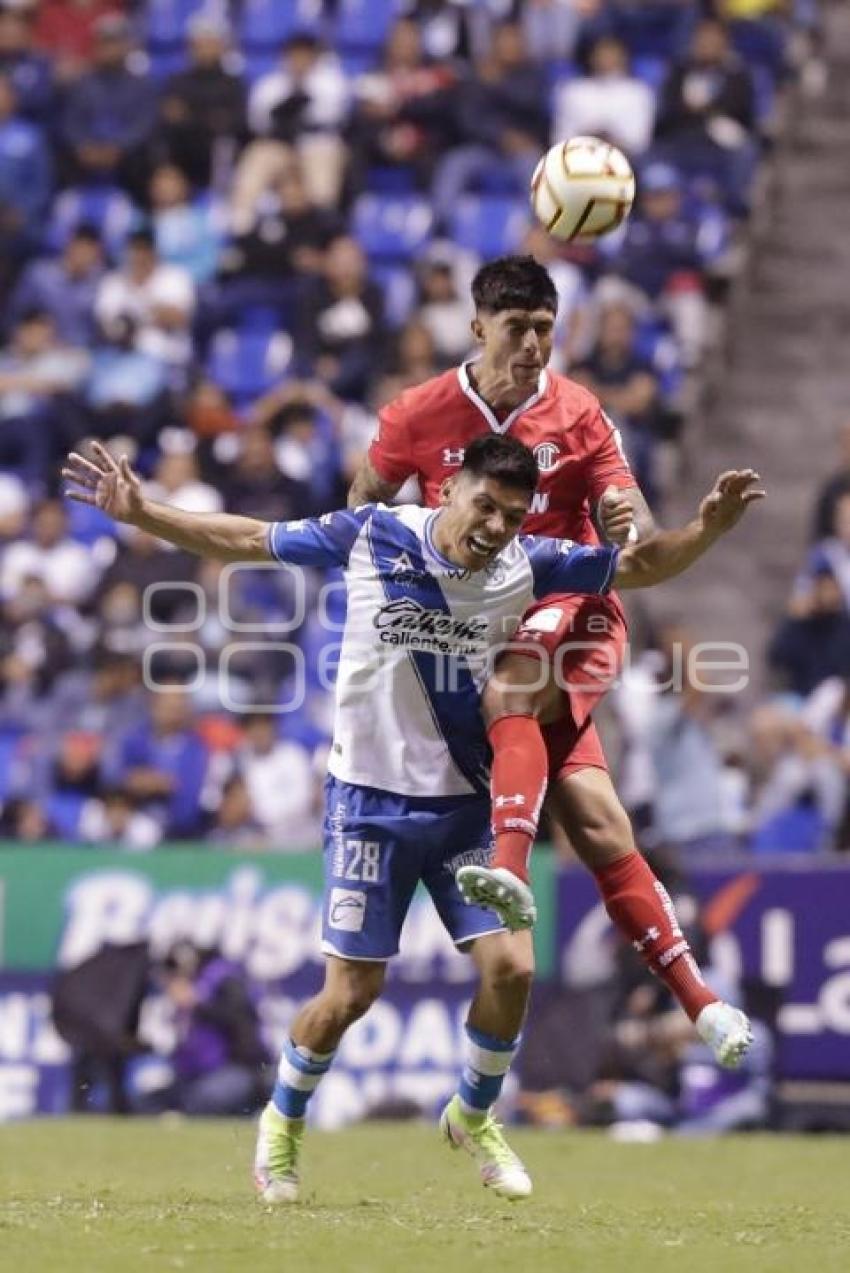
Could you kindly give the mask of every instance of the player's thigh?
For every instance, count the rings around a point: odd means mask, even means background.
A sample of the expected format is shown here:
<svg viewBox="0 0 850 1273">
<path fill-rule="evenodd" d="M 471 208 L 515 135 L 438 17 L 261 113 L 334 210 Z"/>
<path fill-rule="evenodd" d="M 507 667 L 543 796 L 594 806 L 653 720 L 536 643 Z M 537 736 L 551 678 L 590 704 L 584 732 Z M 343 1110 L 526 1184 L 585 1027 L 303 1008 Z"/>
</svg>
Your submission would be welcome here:
<svg viewBox="0 0 850 1273">
<path fill-rule="evenodd" d="M 434 831 L 422 871 L 422 880 L 452 941 L 460 949 L 483 935 L 506 931 L 497 916 L 489 909 L 465 903 L 455 880 L 457 870 L 466 865 L 489 865 L 492 854 L 491 808 L 489 799 L 474 798 L 463 802 L 457 807 L 444 813 Z"/>
<path fill-rule="evenodd" d="M 609 773 L 604 768 L 585 767 L 577 769 L 562 769 L 549 788 L 550 812 L 565 830 L 574 849 L 585 865 L 593 870 L 601 869 L 635 848 L 630 820 L 618 797 Z"/>
<path fill-rule="evenodd" d="M 496 986 L 508 984 L 514 985 L 518 984 L 525 985 L 530 989 L 535 967 L 533 937 L 529 930 L 511 932 L 504 930 L 483 936 L 473 941 L 468 948 L 464 947 L 471 956 L 483 982 Z"/>
<path fill-rule="evenodd" d="M 542 722 L 555 719 L 563 710 L 562 694 L 552 673 L 552 663 L 546 651 L 530 646 L 526 648 L 519 646 L 504 653 L 497 661 L 492 674 L 485 687 L 482 699 L 482 713 L 488 726 L 500 718 L 510 715 L 532 715 Z"/>
<path fill-rule="evenodd" d="M 387 960 L 397 953 L 401 929 L 420 875 L 421 855 L 411 837 L 411 819 L 405 798 L 351 785 L 330 777 L 326 786 L 326 810 L 324 824 L 324 881 L 322 951 L 352 961 Z"/>
</svg>

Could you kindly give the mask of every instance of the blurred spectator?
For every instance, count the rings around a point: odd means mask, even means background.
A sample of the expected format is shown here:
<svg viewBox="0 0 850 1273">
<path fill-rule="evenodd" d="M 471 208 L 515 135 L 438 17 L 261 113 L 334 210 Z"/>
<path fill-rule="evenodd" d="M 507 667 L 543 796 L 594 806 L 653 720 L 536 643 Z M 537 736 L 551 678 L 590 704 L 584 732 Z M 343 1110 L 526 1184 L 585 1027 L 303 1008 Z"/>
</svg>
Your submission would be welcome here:
<svg viewBox="0 0 850 1273">
<path fill-rule="evenodd" d="M 40 51 L 49 54 L 59 80 L 72 80 L 84 71 L 92 59 L 95 43 L 95 29 L 101 18 L 119 13 L 125 6 L 117 0 L 40 0 L 33 15 L 33 42 Z"/>
<path fill-rule="evenodd" d="M 124 315 L 119 315 L 109 319 L 104 339 L 94 349 L 90 376 L 85 391 L 88 431 L 101 439 L 128 435 L 141 445 L 152 442 L 165 418 L 168 405 L 166 395 L 168 380 L 166 365 L 158 358 L 136 348 L 136 323 Z"/>
<path fill-rule="evenodd" d="M 52 601 L 81 604 L 96 587 L 100 572 L 96 553 L 90 548 L 69 537 L 66 509 L 60 501 L 46 501 L 37 508 L 32 518 L 30 538 L 17 541 L 6 548 L 0 560 L 0 597 L 5 599 L 14 597 L 27 579 L 37 579 L 43 582 Z"/>
<path fill-rule="evenodd" d="M 731 47 L 727 26 L 722 22 L 708 16 L 700 21 L 694 31 L 687 56 L 673 65 L 663 87 L 659 104 L 656 137 L 661 146 L 674 162 L 689 173 L 704 173 L 716 178 L 729 199 L 731 211 L 746 211 L 749 188 L 759 152 L 754 138 L 755 106 L 751 73 Z"/>
<path fill-rule="evenodd" d="M 380 68 L 357 77 L 354 83 L 355 108 L 352 123 L 353 161 L 357 170 L 356 183 L 358 188 L 367 183 L 370 167 L 384 165 L 408 165 L 415 173 L 418 185 L 424 188 L 429 183 L 435 161 L 452 130 L 450 90 L 457 80 L 456 72 L 445 57 L 433 62 L 424 52 L 422 22 L 405 16 L 393 24 L 383 49 Z"/>
<path fill-rule="evenodd" d="M 14 226 L 28 229 L 33 238 L 36 224 L 44 217 L 51 193 L 52 165 L 50 152 L 40 129 L 17 114 L 18 100 L 11 79 L 0 74 L 0 214 L 8 228 L 9 219 L 14 218 Z"/>
<path fill-rule="evenodd" d="M 36 310 L 24 315 L 14 326 L 9 347 L 0 354 L 0 466 L 15 470 L 36 489 L 43 489 L 57 444 L 61 445 L 63 433 L 59 414 L 52 410 L 54 402 L 80 388 L 88 371 L 89 356 L 85 350 L 62 345 L 58 340 L 52 319 L 46 312 Z"/>
<path fill-rule="evenodd" d="M 235 207 L 244 209 L 252 204 L 252 192 L 266 184 L 261 178 L 269 166 L 279 166 L 285 147 L 295 147 L 300 157 L 311 200 L 320 206 L 336 206 L 340 195 L 344 173 L 346 150 L 340 134 L 346 121 L 349 103 L 349 86 L 336 55 L 328 51 L 314 35 L 296 32 L 284 45 L 279 68 L 260 78 L 251 91 L 248 106 L 249 123 L 253 133 L 270 141 L 254 143 L 243 154 L 237 181 L 241 189 L 234 193 Z M 237 229 L 243 219 L 237 218 Z"/>
<path fill-rule="evenodd" d="M 228 512 L 270 520 L 289 520 L 308 515 L 312 507 L 312 498 L 308 481 L 285 476 L 278 467 L 273 436 L 269 429 L 261 424 L 247 426 L 241 430 L 238 438 L 236 459 L 224 470 L 218 484 L 223 495 Z"/>
<path fill-rule="evenodd" d="M 409 322 L 395 336 L 386 374 L 380 380 L 375 392 L 375 401 L 378 406 L 391 400 L 406 389 L 419 384 L 445 369 L 445 365 L 437 362 L 435 342 L 430 329 L 418 316 Z"/>
<path fill-rule="evenodd" d="M 70 666 L 72 659 L 71 645 L 58 620 L 56 604 L 43 580 L 35 576 L 25 576 L 14 593 L 3 602 L 0 630 L 0 710 L 7 714 L 11 710 L 21 724 L 27 719 L 35 699 L 50 691 L 57 677 Z"/>
<path fill-rule="evenodd" d="M 137 351 L 167 364 L 184 365 L 191 359 L 191 322 L 195 305 L 195 289 L 190 274 L 181 266 L 164 263 L 158 256 L 152 234 L 146 230 L 136 230 L 128 239 L 121 268 L 106 275 L 98 290 L 95 306 L 96 318 L 109 336 L 128 321 L 134 326 L 134 345 Z"/>
<path fill-rule="evenodd" d="M 784 686 L 795 694 L 805 698 L 825 678 L 850 673 L 850 612 L 829 563 L 821 562 L 811 573 L 806 589 L 797 591 L 790 602 L 788 611 L 772 637 L 768 650 L 768 665 L 781 676 Z"/>
<path fill-rule="evenodd" d="M 299 164 L 288 162 L 274 174 L 270 187 L 259 194 L 248 221 L 225 250 L 222 261 L 224 279 L 246 278 L 276 283 L 302 273 L 317 274 L 321 271 L 324 252 L 331 240 L 344 230 L 344 221 L 336 212 L 312 204 Z M 276 294 L 270 291 L 268 298 L 272 303 Z M 256 293 L 251 293 L 251 300 L 259 299 Z M 243 292 L 238 292 L 235 299 L 242 299 Z"/>
<path fill-rule="evenodd" d="M 188 180 L 179 168 L 170 163 L 157 167 L 152 175 L 149 189 L 154 238 L 159 258 L 166 263 L 184 268 L 197 284 L 205 282 L 216 273 L 223 237 L 223 214 L 211 199 L 192 200 Z"/>
<path fill-rule="evenodd" d="M 159 978 L 175 1015 L 176 1043 L 170 1058 L 174 1073 L 173 1084 L 140 1097 L 136 1106 L 139 1112 L 152 1112 L 175 1108 L 186 1114 L 201 1116 L 230 1116 L 254 1112 L 267 1097 L 264 1068 L 269 1059 L 261 1037 L 259 1021 L 246 977 L 238 966 L 211 952 L 203 952 L 184 940 L 172 948 L 160 967 Z"/>
<path fill-rule="evenodd" d="M 813 538 L 817 540 L 831 538 L 836 532 L 836 505 L 841 497 L 850 493 L 850 421 L 840 429 L 839 438 L 838 463 L 834 472 L 822 486 L 817 495 L 813 523 Z"/>
<path fill-rule="evenodd" d="M 136 650 L 134 633 L 140 621 L 143 595 L 150 589 L 149 609 L 152 616 L 158 623 L 171 623 L 178 605 L 185 599 L 185 589 L 169 589 L 168 584 L 194 580 L 198 569 L 197 559 L 179 551 L 165 552 L 159 540 L 139 530 L 122 526 L 117 555 L 102 576 L 93 603 L 107 627 L 114 626 L 116 639 L 122 632 L 134 642 L 128 647 L 117 642 L 110 648 L 123 651 Z M 120 587 L 125 590 L 117 596 L 120 604 L 110 613 L 109 598 Z"/>
<path fill-rule="evenodd" d="M 810 551 L 797 591 L 805 588 L 810 577 L 827 569 L 831 571 L 841 592 L 846 610 L 850 612 L 850 491 L 836 494 L 832 506 L 832 530 L 830 535 L 816 544 Z"/>
<path fill-rule="evenodd" d="M 588 75 L 568 79 L 557 85 L 554 96 L 553 144 L 565 138 L 586 135 L 603 137 L 620 147 L 631 156 L 637 156 L 647 149 L 652 135 L 655 105 L 654 94 L 647 84 L 629 73 L 629 58 L 626 46 L 616 36 L 604 35 L 594 42 L 588 56 Z"/>
<path fill-rule="evenodd" d="M 226 23 L 211 12 L 200 11 L 187 25 L 189 66 L 167 80 L 160 102 L 163 141 L 171 160 L 181 168 L 194 186 L 223 189 L 234 162 L 236 149 L 245 131 L 245 92 L 241 79 L 227 64 L 229 30 Z"/>
<path fill-rule="evenodd" d="M 99 18 L 94 27 L 95 41 L 91 69 L 70 87 L 62 113 L 62 131 L 75 177 L 83 181 L 114 180 L 130 189 L 140 200 L 144 195 L 147 165 L 146 147 L 155 126 L 157 108 L 155 86 L 150 79 L 130 69 L 129 56 L 132 49 L 132 34 L 128 21 L 119 15 L 109 14 Z"/>
<path fill-rule="evenodd" d="M 674 329 L 685 367 L 696 367 L 702 356 L 707 338 L 708 317 L 704 283 L 704 271 L 707 264 L 706 246 L 697 223 L 686 212 L 683 201 L 683 188 L 680 174 L 670 164 L 655 162 L 646 167 L 641 175 L 639 204 L 618 240 L 601 246 L 602 253 L 613 257 L 609 269 L 634 287 L 639 295 L 669 317 Z"/>
<path fill-rule="evenodd" d="M 758 708 L 751 719 L 748 761 L 754 780 L 751 835 L 748 846 L 756 852 L 814 852 L 829 847 L 844 812 L 846 796 L 846 781 L 841 764 L 804 720 L 782 707 L 768 704 Z"/>
<path fill-rule="evenodd" d="M 265 832 L 255 815 L 250 794 L 244 778 L 237 773 L 224 783 L 219 804 L 215 812 L 214 822 L 206 838 L 214 845 L 227 848 L 257 851 L 269 847 Z"/>
<path fill-rule="evenodd" d="M 60 339 L 68 342 L 79 341 L 91 346 L 95 335 L 94 300 L 104 272 L 104 254 L 99 234 L 95 227 L 83 223 L 74 230 L 59 258 L 40 258 L 26 267 L 11 299 L 10 310 L 13 318 L 20 319 L 27 311 L 40 310 L 50 315 Z"/>
<path fill-rule="evenodd" d="M 144 851 L 155 847 L 161 840 L 162 830 L 155 818 L 138 809 L 129 794 L 121 789 L 106 789 L 101 791 L 97 797 L 86 802 L 81 811 L 77 831 L 78 838 L 81 842 L 138 851 Z"/>
<path fill-rule="evenodd" d="M 239 427 L 239 421 L 224 391 L 212 380 L 201 378 L 190 390 L 184 404 L 184 412 L 187 424 L 199 439 L 208 439 L 232 432 Z"/>
<path fill-rule="evenodd" d="M 353 238 L 342 236 L 332 241 L 325 255 L 323 277 L 314 284 L 301 309 L 298 349 L 306 364 L 338 397 L 363 401 L 367 393 L 370 378 L 381 364 L 385 338 L 383 312 L 383 297 L 379 286 L 369 278 L 367 262 L 362 250 Z"/>
<path fill-rule="evenodd" d="M 54 101 L 53 73 L 50 61 L 41 53 L 34 50 L 31 16 L 12 5 L 5 5 L 0 11 L 0 74 L 10 81 L 15 93 L 20 112 L 28 118 L 42 125 L 50 125 Z"/>
<path fill-rule="evenodd" d="M 152 480 L 145 486 L 149 497 L 187 511 L 209 514 L 222 511 L 223 501 L 221 494 L 206 482 L 202 481 L 191 435 L 177 434 L 180 443 L 175 442 L 161 455 L 154 470 Z"/>
<path fill-rule="evenodd" d="M 200 835 L 205 827 L 201 798 L 209 761 L 208 750 L 196 728 L 191 702 L 183 689 L 175 686 L 161 689 L 150 695 L 147 718 L 129 731 L 122 741 L 115 772 L 106 778 L 119 782 L 132 798 L 155 817 L 168 837 L 182 839 Z"/>
<path fill-rule="evenodd" d="M 625 304 L 611 304 L 604 308 L 600 316 L 597 341 L 589 356 L 574 368 L 571 374 L 598 397 L 602 406 L 622 432 L 626 451 L 640 486 L 652 502 L 656 488 L 652 454 L 659 393 L 659 382 L 649 361 L 636 353 L 634 319 L 631 311 Z"/>
<path fill-rule="evenodd" d="M 438 358 L 445 368 L 460 363 L 469 352 L 472 346 L 471 325 L 474 314 L 468 288 L 458 278 L 458 264 L 455 252 L 449 243 L 435 243 L 417 264 L 419 291 L 418 317 L 430 334 Z"/>
<path fill-rule="evenodd" d="M 278 737 L 278 717 L 267 713 L 256 713 L 244 718 L 245 744 L 236 757 L 237 769 L 245 784 L 252 816 L 261 827 L 269 847 L 281 850 L 303 849 L 317 843 L 320 837 L 323 775 L 306 749 L 297 743 Z"/>
<path fill-rule="evenodd" d="M 825 679 L 809 699 L 804 708 L 804 716 L 808 725 L 824 742 L 826 752 L 844 775 L 844 801 L 835 834 L 834 848 L 844 851 L 850 850 L 850 673 L 845 669 L 842 675 Z"/>
<path fill-rule="evenodd" d="M 460 142 L 439 161 L 431 189 L 434 208 L 440 228 L 448 228 L 458 199 L 479 177 L 488 175 L 496 167 L 504 167 L 513 177 L 517 192 L 524 195 L 549 134 L 549 118 L 540 89 L 540 69 L 529 60 L 521 26 L 513 22 L 503 22 L 495 28 L 489 53 L 457 87 L 454 115 Z"/>
</svg>

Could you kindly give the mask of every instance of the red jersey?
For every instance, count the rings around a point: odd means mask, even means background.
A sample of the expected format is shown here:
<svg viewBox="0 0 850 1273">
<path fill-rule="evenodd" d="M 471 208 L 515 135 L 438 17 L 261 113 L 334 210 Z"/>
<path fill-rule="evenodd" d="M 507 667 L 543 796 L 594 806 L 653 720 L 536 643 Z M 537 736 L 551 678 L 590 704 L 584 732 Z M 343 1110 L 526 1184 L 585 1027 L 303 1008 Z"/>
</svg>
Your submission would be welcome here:
<svg viewBox="0 0 850 1273">
<path fill-rule="evenodd" d="M 637 485 L 623 452 L 618 432 L 602 410 L 596 397 L 580 385 L 548 370 L 541 373 L 537 391 L 501 422 L 473 388 L 465 364 L 404 392 L 379 413 L 379 431 L 369 450 L 370 463 L 383 480 L 400 483 L 414 474 L 419 480 L 423 502 L 430 507 L 438 505 L 440 484 L 461 466 L 466 445 L 489 432 L 509 434 L 529 447 L 535 455 L 541 477 L 522 531 L 568 538 L 581 543 L 599 543 L 590 512 L 608 485 L 628 488 Z"/>
</svg>

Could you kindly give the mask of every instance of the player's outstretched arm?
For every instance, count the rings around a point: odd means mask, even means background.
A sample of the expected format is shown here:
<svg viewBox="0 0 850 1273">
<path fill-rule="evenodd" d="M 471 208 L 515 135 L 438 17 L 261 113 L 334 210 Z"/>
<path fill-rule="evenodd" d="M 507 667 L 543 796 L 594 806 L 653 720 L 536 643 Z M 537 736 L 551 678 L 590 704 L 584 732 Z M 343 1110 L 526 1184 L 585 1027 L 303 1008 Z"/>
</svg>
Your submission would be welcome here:
<svg viewBox="0 0 850 1273">
<path fill-rule="evenodd" d="M 349 508 L 357 508 L 368 503 L 388 503 L 395 495 L 403 483 L 384 480 L 377 472 L 367 457 L 363 460 L 354 477 L 348 495 L 347 503 Z"/>
<path fill-rule="evenodd" d="M 613 583 L 618 588 L 643 588 L 662 582 L 685 571 L 712 546 L 715 541 L 734 527 L 751 504 L 765 497 L 765 492 L 758 486 L 759 476 L 754 470 L 728 471 L 719 476 L 712 490 L 701 503 L 697 517 L 682 529 L 661 531 L 644 541 L 623 549 L 620 553 Z"/>
<path fill-rule="evenodd" d="M 100 443 L 94 441 L 91 445 L 92 459 L 71 451 L 62 470 L 62 478 L 73 485 L 67 492 L 69 498 L 98 508 L 117 521 L 132 525 L 191 553 L 230 562 L 270 561 L 267 523 L 255 519 L 223 514 L 194 514 L 152 501 L 145 497 L 140 478 L 131 468 L 126 455 L 116 461 Z"/>
</svg>

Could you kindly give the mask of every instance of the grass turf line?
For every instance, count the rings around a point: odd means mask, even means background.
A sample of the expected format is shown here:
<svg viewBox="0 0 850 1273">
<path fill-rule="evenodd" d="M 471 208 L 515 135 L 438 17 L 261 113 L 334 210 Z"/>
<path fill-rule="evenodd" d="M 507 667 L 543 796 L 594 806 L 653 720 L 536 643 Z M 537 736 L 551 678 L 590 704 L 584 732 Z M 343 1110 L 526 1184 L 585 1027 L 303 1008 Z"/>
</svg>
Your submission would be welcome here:
<svg viewBox="0 0 850 1273">
<path fill-rule="evenodd" d="M 420 1125 L 366 1125 L 338 1134 L 308 1134 L 303 1163 L 303 1202 L 294 1208 L 267 1209 L 252 1196 L 250 1174 L 254 1127 L 246 1122 L 168 1123 L 90 1118 L 0 1126 L 0 1268 L 11 1273 L 150 1273 L 173 1269 L 196 1273 L 413 1273 L 469 1273 L 473 1270 L 562 1273 L 788 1273 L 804 1264 L 815 1273 L 845 1273 L 850 1265 L 850 1210 L 847 1205 L 847 1141 L 841 1138 L 733 1137 L 717 1141 L 666 1141 L 651 1145 L 617 1145 L 598 1134 L 512 1131 L 511 1138 L 534 1177 L 535 1195 L 528 1203 L 510 1205 L 480 1187 L 469 1159 L 442 1146 L 434 1129 Z"/>
</svg>

